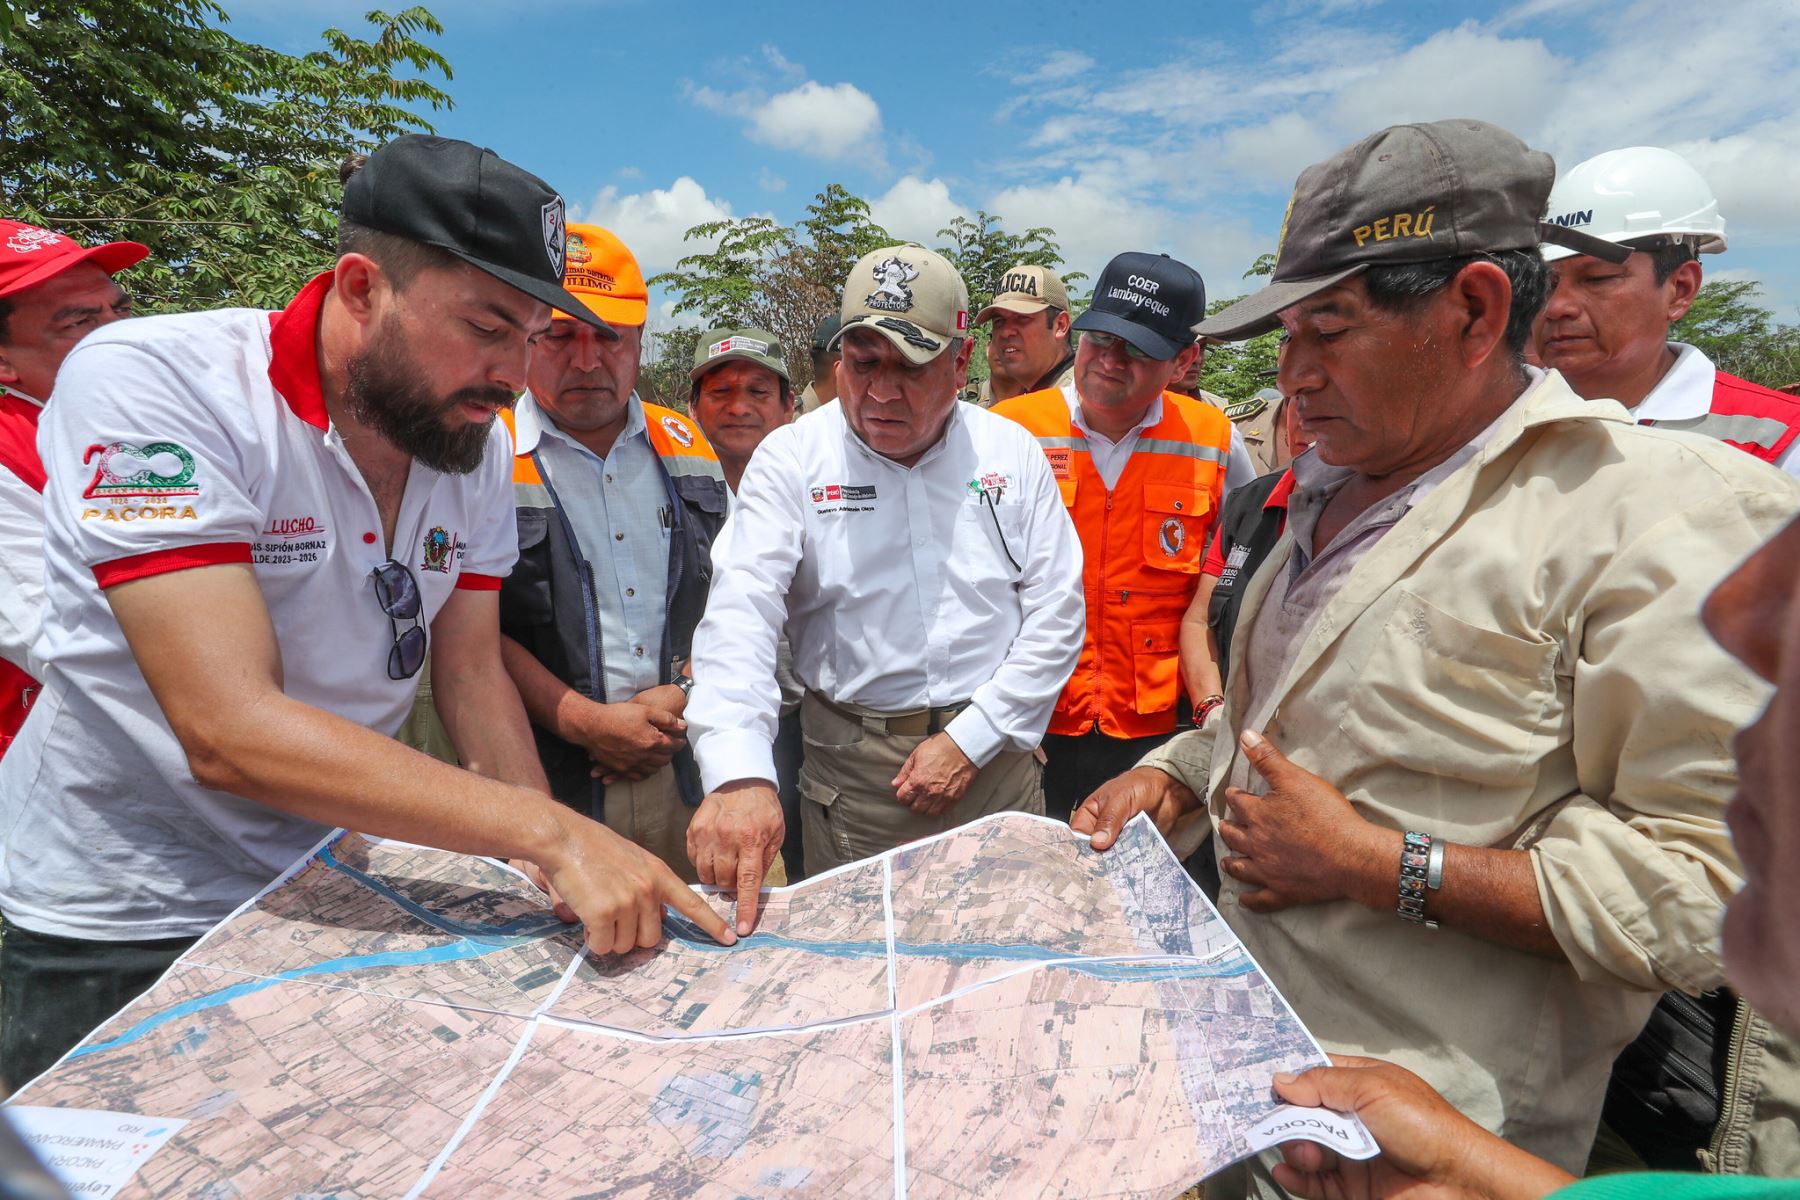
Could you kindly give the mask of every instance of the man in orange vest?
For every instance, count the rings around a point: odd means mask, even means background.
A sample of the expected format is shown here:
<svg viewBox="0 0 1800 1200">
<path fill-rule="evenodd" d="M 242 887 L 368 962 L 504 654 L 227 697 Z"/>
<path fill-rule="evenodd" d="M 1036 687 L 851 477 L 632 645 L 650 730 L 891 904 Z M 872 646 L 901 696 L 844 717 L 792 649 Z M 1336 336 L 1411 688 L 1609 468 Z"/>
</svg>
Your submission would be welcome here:
<svg viewBox="0 0 1800 1200">
<path fill-rule="evenodd" d="M 1725 223 L 1709 185 L 1691 165 L 1672 151 L 1654 147 L 1631 147 L 1602 153 L 1575 166 L 1558 179 L 1549 199 L 1549 221 L 1631 249 L 1629 256 L 1617 264 L 1548 242 L 1542 252 L 1552 268 L 1555 286 L 1535 330 L 1536 349 L 1544 366 L 1560 371 L 1577 393 L 1587 399 L 1613 399 L 1625 406 L 1639 423 L 1698 433 L 1727 442 L 1800 478 L 1800 400 L 1718 370 L 1698 347 L 1669 341 L 1670 326 L 1687 314 L 1700 293 L 1703 275 L 1698 256 L 1726 250 Z"/>
<path fill-rule="evenodd" d="M 553 796 L 651 852 L 690 883 L 698 878 L 686 852 L 687 825 L 703 794 L 685 733 L 691 639 L 705 607 L 712 573 L 711 545 L 725 518 L 728 493 L 721 465 L 698 424 L 672 409 L 644 402 L 635 394 L 648 295 L 636 258 L 615 234 L 595 225 L 569 225 L 563 279 L 566 290 L 620 334 L 613 341 L 561 310 L 531 356 L 527 392 L 513 410 L 515 491 L 520 561 L 501 586 L 502 656 L 526 707 Z"/>
<path fill-rule="evenodd" d="M 135 242 L 119 242 L 84 248 L 69 236 L 15 221 L 0 221 L 0 755 L 5 753 L 38 691 L 38 664 L 30 658 L 44 601 L 42 492 L 46 477 L 36 446 L 39 417 L 63 359 L 90 330 L 131 315 L 131 300 L 112 275 L 143 260 L 149 249 Z"/>
<path fill-rule="evenodd" d="M 1047 812 L 1065 820 L 1089 793 L 1174 734 L 1177 722 L 1180 623 L 1197 585 L 1206 540 L 1221 502 L 1232 436 L 1230 422 L 1218 408 L 1170 390 L 1199 354 L 1191 328 L 1205 316 L 1204 283 L 1196 270 L 1165 255 L 1131 252 L 1114 257 L 1099 277 L 1091 305 L 1072 325 L 1080 335 L 1072 380 L 1002 402 L 993 411 L 1017 421 L 1039 438 L 1083 545 L 1087 627 L 1080 660 L 1055 709 L 1043 747 Z"/>
</svg>

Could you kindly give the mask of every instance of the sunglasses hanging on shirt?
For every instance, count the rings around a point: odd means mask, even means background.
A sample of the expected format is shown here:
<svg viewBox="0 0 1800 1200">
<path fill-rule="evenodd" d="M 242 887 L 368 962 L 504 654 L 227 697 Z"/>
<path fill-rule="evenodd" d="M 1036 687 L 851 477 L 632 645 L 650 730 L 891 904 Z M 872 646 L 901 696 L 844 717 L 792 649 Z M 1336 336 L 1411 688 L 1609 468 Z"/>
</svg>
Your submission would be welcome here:
<svg viewBox="0 0 1800 1200">
<path fill-rule="evenodd" d="M 394 641 L 387 662 L 388 678 L 396 680 L 407 679 L 418 673 L 424 662 L 427 646 L 427 632 L 421 620 L 422 603 L 418 585 L 409 568 L 395 560 L 391 559 L 372 570 L 377 601 L 389 619 Z M 410 627 L 401 630 L 398 621 L 411 621 Z"/>
</svg>

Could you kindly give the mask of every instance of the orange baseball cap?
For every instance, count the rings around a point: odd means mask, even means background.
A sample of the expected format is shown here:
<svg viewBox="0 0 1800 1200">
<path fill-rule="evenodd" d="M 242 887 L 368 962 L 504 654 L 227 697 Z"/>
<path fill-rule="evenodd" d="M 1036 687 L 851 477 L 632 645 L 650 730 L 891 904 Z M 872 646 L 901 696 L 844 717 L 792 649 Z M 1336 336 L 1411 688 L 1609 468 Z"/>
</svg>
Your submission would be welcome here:
<svg viewBox="0 0 1800 1200">
<path fill-rule="evenodd" d="M 614 233 L 597 225 L 569 224 L 566 231 L 566 250 L 563 282 L 565 290 L 575 296 L 594 314 L 610 324 L 624 326 L 643 326 L 647 317 L 648 292 L 640 267 L 632 253 Z M 568 318 L 568 314 L 556 310 L 552 316 Z"/>
</svg>

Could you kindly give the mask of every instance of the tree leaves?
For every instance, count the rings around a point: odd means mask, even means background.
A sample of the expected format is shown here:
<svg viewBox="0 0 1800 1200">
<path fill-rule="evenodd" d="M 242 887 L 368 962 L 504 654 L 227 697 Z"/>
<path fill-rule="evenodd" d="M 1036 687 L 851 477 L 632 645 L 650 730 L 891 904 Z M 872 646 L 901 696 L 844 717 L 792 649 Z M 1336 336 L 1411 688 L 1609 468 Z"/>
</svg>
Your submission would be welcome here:
<svg viewBox="0 0 1800 1200">
<path fill-rule="evenodd" d="M 1768 387 L 1785 387 L 1800 382 L 1800 327 L 1776 324 L 1773 313 L 1755 302 L 1761 286 L 1753 280 L 1720 280 L 1705 282 L 1686 315 L 1671 328 L 1670 339 L 1695 345 L 1720 369 Z"/>
<path fill-rule="evenodd" d="M 442 33 L 441 24 L 423 7 L 368 13 L 369 38 L 327 29 L 320 49 L 298 57 L 235 39 L 222 29 L 229 17 L 214 0 L 48 0 L 27 10 L 12 0 L 0 0 L 0 110 L 9 114 L 0 148 L 0 212 L 74 234 L 87 242 L 127 239 L 149 244 L 153 255 L 124 278 L 143 311 L 195 309 L 228 305 L 279 307 L 314 273 L 332 262 L 340 191 L 338 166 L 349 153 L 367 151 L 401 133 L 431 131 L 418 111 L 450 108 L 450 97 L 435 81 L 451 79 L 448 61 L 420 38 Z"/>
</svg>

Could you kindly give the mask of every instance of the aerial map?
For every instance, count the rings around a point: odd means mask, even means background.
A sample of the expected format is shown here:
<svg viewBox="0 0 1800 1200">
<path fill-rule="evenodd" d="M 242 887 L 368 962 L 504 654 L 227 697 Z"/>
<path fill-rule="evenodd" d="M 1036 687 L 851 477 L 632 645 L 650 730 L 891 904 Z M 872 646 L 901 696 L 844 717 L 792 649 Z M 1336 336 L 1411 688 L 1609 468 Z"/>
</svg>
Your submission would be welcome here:
<svg viewBox="0 0 1800 1200">
<path fill-rule="evenodd" d="M 95 1125 L 124 1128 L 116 1189 L 84 1184 L 84 1193 L 135 1197 L 827 1197 L 1176 1196 L 1199 1179 L 1300 1129 L 1344 1154 L 1367 1158 L 1375 1147 L 1355 1119 L 1283 1106 L 1271 1093 L 1271 1076 L 1324 1062 L 1318 1046 L 1142 816 L 1102 855 L 1059 822 L 1006 813 L 767 894 L 756 934 L 723 948 L 670 914 L 660 948 L 595 958 L 520 874 L 491 861 L 339 832 L 202 940 L 151 989 L 9 1102 L 9 1114 L 38 1146 L 99 1145 Z M 707 890 L 708 901 L 729 912 L 731 896 Z"/>
</svg>

